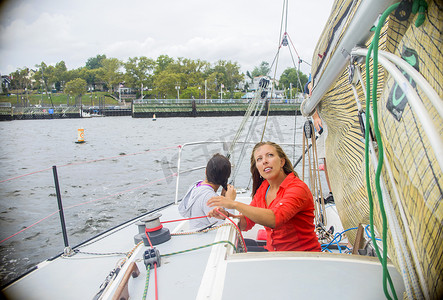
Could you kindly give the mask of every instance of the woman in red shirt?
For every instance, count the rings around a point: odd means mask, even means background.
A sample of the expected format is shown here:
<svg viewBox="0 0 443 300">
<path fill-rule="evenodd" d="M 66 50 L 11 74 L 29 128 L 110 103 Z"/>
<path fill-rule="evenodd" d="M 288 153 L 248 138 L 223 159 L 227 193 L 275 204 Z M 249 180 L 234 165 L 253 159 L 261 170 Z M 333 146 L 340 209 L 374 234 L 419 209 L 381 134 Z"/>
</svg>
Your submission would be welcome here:
<svg viewBox="0 0 443 300">
<path fill-rule="evenodd" d="M 255 145 L 251 157 L 251 170 L 253 182 L 252 195 L 253 199 L 250 205 L 245 204 L 223 196 L 217 196 L 210 199 L 207 204 L 212 207 L 216 206 L 231 209 L 235 209 L 241 213 L 239 223 L 240 230 L 250 230 L 257 222 L 265 227 L 267 234 L 267 243 L 265 248 L 269 251 L 322 251 L 316 235 L 314 223 L 314 204 L 312 195 L 306 184 L 299 178 L 287 156 L 279 145 L 271 142 L 261 142 Z M 215 209 L 208 214 L 212 217 L 224 218 Z"/>
</svg>

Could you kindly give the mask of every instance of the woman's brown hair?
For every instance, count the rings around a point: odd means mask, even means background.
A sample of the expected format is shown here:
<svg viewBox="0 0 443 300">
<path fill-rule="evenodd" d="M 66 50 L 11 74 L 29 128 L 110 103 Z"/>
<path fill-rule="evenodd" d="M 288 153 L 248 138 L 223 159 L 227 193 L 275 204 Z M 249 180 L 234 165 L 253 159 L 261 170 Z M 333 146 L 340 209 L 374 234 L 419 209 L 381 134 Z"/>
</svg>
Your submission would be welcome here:
<svg viewBox="0 0 443 300">
<path fill-rule="evenodd" d="M 277 143 L 266 141 L 268 142 L 260 142 L 255 145 L 252 151 L 251 158 L 251 165 L 250 169 L 252 177 L 253 184 L 252 191 L 252 196 L 253 198 L 257 190 L 260 186 L 264 180 L 261 176 L 256 166 L 256 163 L 254 155 L 256 150 L 260 147 L 264 145 L 269 145 L 275 148 L 276 151 L 279 158 L 283 158 L 285 161 L 283 168 L 284 173 L 287 175 L 291 173 L 298 177 L 298 175 L 293 168 L 292 164 L 288 157 L 281 147 Z"/>
<path fill-rule="evenodd" d="M 208 162 L 206 168 L 206 174 L 207 180 L 211 183 L 215 184 L 220 185 L 227 191 L 227 185 L 228 179 L 231 173 L 231 164 L 229 160 L 224 156 L 218 153 L 213 155 L 213 156 Z"/>
</svg>

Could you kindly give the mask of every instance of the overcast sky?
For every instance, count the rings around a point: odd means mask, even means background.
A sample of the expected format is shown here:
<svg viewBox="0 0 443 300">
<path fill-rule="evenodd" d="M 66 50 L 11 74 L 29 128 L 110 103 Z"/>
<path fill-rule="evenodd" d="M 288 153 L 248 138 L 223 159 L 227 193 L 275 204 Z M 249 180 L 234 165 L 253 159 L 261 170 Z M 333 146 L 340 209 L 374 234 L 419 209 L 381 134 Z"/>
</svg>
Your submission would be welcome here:
<svg viewBox="0 0 443 300">
<path fill-rule="evenodd" d="M 155 59 L 160 55 L 165 54 L 173 58 L 182 57 L 193 59 L 200 59 L 213 63 L 221 59 L 239 63 L 242 72 L 251 71 L 263 61 L 271 63 L 277 52 L 282 16 L 283 0 L 276 1 L 254 0 L 225 0 L 221 1 L 209 0 L 79 0 L 13 0 L 0 2 L 0 74 L 7 74 L 24 67 L 35 68 L 36 63 L 54 64 L 63 60 L 69 70 L 84 66 L 88 58 L 101 54 L 125 61 L 130 57 L 143 56 Z M 333 0 L 289 0 L 287 23 L 287 31 L 300 57 L 310 63 L 317 42 L 332 7 Z M 286 46 L 280 52 L 278 67 L 278 73 L 289 67 L 294 67 L 289 50 Z M 304 73 L 309 73 L 310 67 L 303 63 L 301 67 Z"/>
</svg>

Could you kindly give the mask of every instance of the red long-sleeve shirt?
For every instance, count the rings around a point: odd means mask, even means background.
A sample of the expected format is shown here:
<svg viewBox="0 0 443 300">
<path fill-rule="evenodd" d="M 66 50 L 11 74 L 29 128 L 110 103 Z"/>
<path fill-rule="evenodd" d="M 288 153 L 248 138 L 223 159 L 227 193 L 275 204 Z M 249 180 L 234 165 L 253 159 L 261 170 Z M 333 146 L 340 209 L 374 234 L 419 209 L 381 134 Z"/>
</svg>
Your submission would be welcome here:
<svg viewBox="0 0 443 300">
<path fill-rule="evenodd" d="M 314 219 L 314 204 L 311 192 L 305 183 L 291 172 L 285 179 L 280 186 L 276 197 L 268 207 L 265 198 L 269 184 L 266 179 L 258 189 L 250 205 L 252 206 L 270 209 L 275 213 L 275 228 L 265 227 L 267 234 L 267 243 L 265 248 L 270 251 L 322 251 L 315 232 Z M 246 230 L 250 229 L 256 224 L 246 217 L 247 225 Z"/>
</svg>

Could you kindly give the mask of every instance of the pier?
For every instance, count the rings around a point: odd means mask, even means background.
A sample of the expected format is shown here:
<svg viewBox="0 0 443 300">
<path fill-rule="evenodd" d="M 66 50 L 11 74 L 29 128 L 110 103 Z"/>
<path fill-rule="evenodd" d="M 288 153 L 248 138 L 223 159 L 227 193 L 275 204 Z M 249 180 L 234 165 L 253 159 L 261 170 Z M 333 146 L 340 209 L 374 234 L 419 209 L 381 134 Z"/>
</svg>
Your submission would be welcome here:
<svg viewBox="0 0 443 300">
<path fill-rule="evenodd" d="M 155 114 L 157 118 L 172 117 L 206 117 L 229 116 L 242 116 L 246 113 L 249 103 L 242 100 L 232 100 L 230 99 L 222 101 L 218 99 L 213 99 L 209 100 L 193 100 L 176 102 L 168 101 L 159 102 L 149 101 L 135 101 L 132 105 L 132 118 L 151 118 Z M 276 103 L 272 100 L 270 108 L 269 115 L 294 115 L 295 113 L 300 114 L 299 108 L 300 104 L 293 101 L 286 103 L 282 100 Z M 266 101 L 262 111 L 262 115 L 267 115 L 268 104 Z"/>
<path fill-rule="evenodd" d="M 84 106 L 80 107 L 76 106 L 50 107 L 15 107 L 6 105 L 0 107 L 0 120 L 42 119 L 80 118 L 93 116 L 131 116 L 134 118 L 152 118 L 155 113 L 157 118 L 174 117 L 207 117 L 230 116 L 243 116 L 246 112 L 249 104 L 247 100 L 231 99 L 183 100 L 170 99 L 156 100 L 136 100 L 129 105 L 125 106 L 100 107 Z M 285 100 L 271 100 L 269 115 L 300 115 L 300 102 Z M 261 113 L 263 116 L 268 113 L 268 100 L 267 100 Z"/>
</svg>

